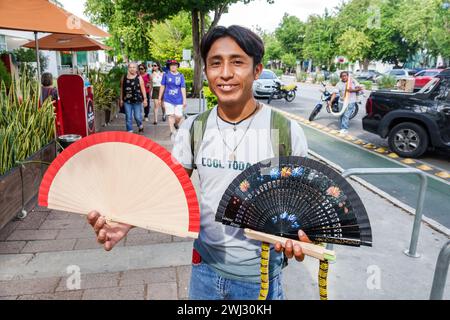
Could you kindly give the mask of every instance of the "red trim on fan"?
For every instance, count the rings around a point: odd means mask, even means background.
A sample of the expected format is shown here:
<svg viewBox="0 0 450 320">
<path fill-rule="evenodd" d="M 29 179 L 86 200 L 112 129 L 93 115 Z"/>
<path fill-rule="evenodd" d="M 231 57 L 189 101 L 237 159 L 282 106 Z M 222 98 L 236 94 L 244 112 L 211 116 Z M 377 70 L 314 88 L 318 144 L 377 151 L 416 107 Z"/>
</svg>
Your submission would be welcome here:
<svg viewBox="0 0 450 320">
<path fill-rule="evenodd" d="M 171 170 L 177 177 L 184 191 L 189 211 L 189 225 L 188 232 L 200 232 L 200 212 L 197 198 L 195 190 L 189 177 L 182 165 L 164 148 L 152 140 L 143 136 L 127 132 L 109 131 L 90 135 L 72 144 L 56 157 L 49 167 L 44 176 L 40 185 L 38 201 L 39 205 L 48 207 L 48 196 L 50 188 L 55 177 L 58 172 L 70 158 L 79 152 L 92 146 L 103 143 L 114 142 L 122 142 L 138 146 L 151 152 L 157 156 L 168 165 Z"/>
</svg>

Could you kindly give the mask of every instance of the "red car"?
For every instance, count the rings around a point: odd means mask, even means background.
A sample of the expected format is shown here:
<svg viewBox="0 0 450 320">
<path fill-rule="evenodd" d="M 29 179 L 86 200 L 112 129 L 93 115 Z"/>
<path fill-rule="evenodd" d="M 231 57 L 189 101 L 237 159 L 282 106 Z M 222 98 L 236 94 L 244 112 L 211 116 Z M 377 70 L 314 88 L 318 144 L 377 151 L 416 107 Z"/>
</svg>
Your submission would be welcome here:
<svg viewBox="0 0 450 320">
<path fill-rule="evenodd" d="M 427 69 L 419 72 L 414 75 L 415 81 L 415 89 L 420 89 L 426 85 L 429 81 L 445 69 Z"/>
</svg>

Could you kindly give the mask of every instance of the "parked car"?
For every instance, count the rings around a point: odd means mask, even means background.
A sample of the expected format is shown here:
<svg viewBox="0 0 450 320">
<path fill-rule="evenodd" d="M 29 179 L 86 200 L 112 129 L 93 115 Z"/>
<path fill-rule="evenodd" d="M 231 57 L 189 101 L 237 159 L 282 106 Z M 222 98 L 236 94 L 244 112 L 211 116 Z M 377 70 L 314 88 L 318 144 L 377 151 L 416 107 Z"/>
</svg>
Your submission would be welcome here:
<svg viewBox="0 0 450 320">
<path fill-rule="evenodd" d="M 415 158 L 419 157 L 429 148 L 443 149 L 450 153 L 450 68 L 443 71 L 426 85 L 417 93 L 407 93 L 399 91 L 393 91 L 383 90 L 372 92 L 366 103 L 366 115 L 363 119 L 363 129 L 387 139 L 391 150 L 400 156 Z"/>
<path fill-rule="evenodd" d="M 263 69 L 263 70 L 259 79 L 254 81 L 253 86 L 253 93 L 254 97 L 261 98 L 269 98 L 272 92 L 275 91 L 276 87 L 276 82 L 281 83 L 280 79 L 277 76 L 274 72 L 269 69 Z"/>
<path fill-rule="evenodd" d="M 395 77 L 397 81 L 403 79 L 411 78 L 415 73 L 414 71 L 406 69 L 394 69 L 390 71 L 386 74 Z"/>
<path fill-rule="evenodd" d="M 356 76 L 356 80 L 361 81 L 375 81 L 377 77 L 381 76 L 382 74 L 374 70 L 370 70 L 368 71 L 364 71 L 360 73 Z"/>
<path fill-rule="evenodd" d="M 429 81 L 443 71 L 443 69 L 427 69 L 419 72 L 414 75 L 415 79 L 415 90 L 420 89 L 426 85 Z"/>
</svg>

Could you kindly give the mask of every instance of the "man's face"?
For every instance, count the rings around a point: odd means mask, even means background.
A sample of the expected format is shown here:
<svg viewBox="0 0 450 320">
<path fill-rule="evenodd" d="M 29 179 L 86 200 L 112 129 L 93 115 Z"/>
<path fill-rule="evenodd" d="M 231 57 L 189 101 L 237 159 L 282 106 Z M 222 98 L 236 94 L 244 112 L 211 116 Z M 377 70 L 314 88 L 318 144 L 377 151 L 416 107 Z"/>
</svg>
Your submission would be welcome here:
<svg viewBox="0 0 450 320">
<path fill-rule="evenodd" d="M 176 64 L 172 64 L 171 66 L 170 64 L 170 68 L 169 66 L 171 72 L 174 73 L 176 73 L 178 68 L 178 65 Z"/>
<path fill-rule="evenodd" d="M 262 66 L 260 63 L 255 69 L 253 63 L 253 58 L 247 55 L 231 37 L 224 37 L 215 41 L 211 47 L 206 58 L 205 73 L 208 79 L 210 89 L 215 93 L 220 103 L 226 104 L 244 103 L 253 96 L 252 88 L 254 80 L 258 78 L 262 71 Z"/>
<path fill-rule="evenodd" d="M 348 74 L 345 73 L 341 75 L 341 79 L 343 82 L 347 82 L 348 78 Z"/>
</svg>

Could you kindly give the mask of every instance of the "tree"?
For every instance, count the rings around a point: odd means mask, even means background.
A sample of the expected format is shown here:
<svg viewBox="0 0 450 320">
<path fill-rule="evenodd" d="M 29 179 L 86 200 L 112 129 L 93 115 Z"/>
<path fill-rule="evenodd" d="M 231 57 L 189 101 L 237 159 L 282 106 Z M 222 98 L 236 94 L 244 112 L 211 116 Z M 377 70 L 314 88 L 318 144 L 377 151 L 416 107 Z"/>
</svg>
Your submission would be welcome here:
<svg viewBox="0 0 450 320">
<path fill-rule="evenodd" d="M 290 16 L 289 14 L 285 13 L 281 22 L 275 31 L 276 38 L 281 45 L 284 51 L 287 53 L 293 54 L 297 59 L 303 59 L 303 41 L 305 34 L 305 25 L 300 19 L 295 16 Z"/>
<path fill-rule="evenodd" d="M 369 38 L 369 37 L 362 32 L 357 30 L 353 28 L 350 28 L 338 38 L 338 43 L 340 43 L 339 50 L 341 54 L 346 56 L 349 60 L 353 62 L 358 61 L 362 61 L 371 54 L 369 52 L 372 46 L 373 42 Z"/>
<path fill-rule="evenodd" d="M 189 12 L 182 12 L 172 18 L 159 23 L 154 23 L 152 27 L 148 31 L 147 35 L 150 42 L 150 52 L 153 59 L 160 61 L 164 61 L 168 59 L 173 59 L 182 60 L 182 49 L 192 49 L 192 31 Z"/>
<path fill-rule="evenodd" d="M 131 0 L 87 0 L 86 7 L 86 11 L 95 21 L 114 27 L 108 31 L 113 34 L 119 34 L 124 31 L 120 28 L 128 26 L 138 26 L 138 28 L 129 28 L 129 31 L 135 30 L 131 34 L 135 37 L 141 40 L 145 38 L 141 31 L 147 27 L 145 24 L 164 20 L 182 11 L 187 11 L 191 13 L 193 56 L 195 65 L 194 74 L 194 95 L 198 95 L 202 87 L 201 74 L 202 76 L 202 62 L 200 52 L 200 46 L 201 40 L 205 33 L 211 28 L 217 25 L 221 17 L 228 9 L 230 5 L 239 2 L 249 3 L 253 0 L 185 0 L 181 1 L 177 0 L 143 0 L 139 1 Z M 213 20 L 209 23 L 206 17 L 211 11 L 213 14 Z M 114 42 L 117 48 L 117 35 Z M 275 0 L 266 0 L 267 2 L 271 3 Z M 131 35 L 128 31 L 125 35 Z M 127 39 L 123 39 L 128 43 Z"/>
<path fill-rule="evenodd" d="M 321 65 L 326 65 L 329 70 L 333 60 L 337 53 L 336 40 L 338 34 L 336 30 L 336 18 L 330 15 L 327 10 L 323 16 L 315 15 L 309 16 L 305 28 L 305 32 L 303 50 L 303 55 L 305 59 L 310 59 Z"/>
<path fill-rule="evenodd" d="M 287 67 L 290 69 L 291 68 L 295 67 L 296 65 L 297 58 L 296 57 L 293 53 L 285 53 L 281 58 L 282 63 Z"/>
</svg>

